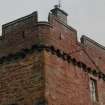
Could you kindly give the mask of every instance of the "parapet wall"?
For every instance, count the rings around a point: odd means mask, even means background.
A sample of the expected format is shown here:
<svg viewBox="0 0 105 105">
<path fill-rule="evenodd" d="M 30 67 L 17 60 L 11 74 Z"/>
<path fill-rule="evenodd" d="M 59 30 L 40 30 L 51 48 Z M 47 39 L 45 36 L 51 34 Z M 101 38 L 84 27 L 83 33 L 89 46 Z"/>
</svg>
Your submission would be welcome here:
<svg viewBox="0 0 105 105">
<path fill-rule="evenodd" d="M 94 47 L 100 51 L 105 52 L 105 47 L 101 45 L 95 41 L 91 39 L 86 36 L 82 36 L 81 39 L 81 43 L 88 47 Z"/>
<path fill-rule="evenodd" d="M 2 35 L 0 41 L 0 57 L 3 56 L 5 56 L 10 53 L 14 52 L 18 52 L 20 48 L 21 49 L 29 46 L 32 46 L 33 40 L 37 33 L 37 29 L 35 28 L 35 24 L 36 25 L 38 21 L 38 17 L 37 12 L 35 12 L 31 13 L 31 14 L 18 19 L 3 25 L 2 26 Z M 34 27 L 34 31 L 33 29 Z"/>
<path fill-rule="evenodd" d="M 82 39 L 81 43 L 78 42 L 77 37 L 77 32 L 73 27 L 69 26 L 61 21 L 56 17 L 51 14 L 50 13 L 48 22 L 38 22 L 37 13 L 38 12 L 34 12 L 34 13 L 14 21 L 6 24 L 2 26 L 3 31 L 0 43 L 0 71 L 1 69 L 0 78 L 0 82 L 1 86 L 0 93 L 0 105 L 16 104 L 21 105 L 45 104 L 44 99 L 45 97 L 47 102 L 48 100 L 48 105 L 68 105 L 66 104 L 75 105 L 91 105 L 90 95 L 89 80 L 90 76 L 93 76 L 98 82 L 97 86 L 99 91 L 99 101 L 104 105 L 105 101 L 104 102 L 105 93 L 103 93 L 105 89 L 104 83 L 105 81 L 105 68 L 104 64 L 105 60 L 104 54 L 105 56 L 104 48 L 99 46 L 99 44 L 84 36 Z"/>
<path fill-rule="evenodd" d="M 9 23 L 3 25 L 2 28 L 2 36 L 0 40 L 0 57 L 3 56 L 5 56 L 7 54 L 11 54 L 11 52 L 13 52 L 15 53 L 22 49 L 31 47 L 32 45 L 37 43 L 41 44 L 52 45 L 68 53 L 71 53 L 81 49 L 82 48 L 78 47 L 77 32 L 75 29 L 59 20 L 57 17 L 50 13 L 49 15 L 48 22 L 38 22 L 38 17 L 37 12 L 34 12 L 24 17 L 18 19 Z M 101 61 L 105 61 L 105 48 L 96 42 L 85 36 L 84 35 L 81 39 L 81 42 L 84 47 L 85 45 L 85 49 L 88 53 L 91 59 L 93 59 L 93 60 L 96 65 L 99 65 L 100 62 L 102 62 L 102 64 L 99 66 L 104 68 L 105 69 L 103 62 Z M 95 59 L 93 57 L 94 55 Z M 15 50 L 12 50 L 13 49 Z"/>
<path fill-rule="evenodd" d="M 81 44 L 82 43 L 84 47 L 86 52 L 93 63 L 96 65 L 97 69 L 98 69 L 104 72 L 105 74 L 105 47 L 101 45 L 93 40 L 85 36 L 82 36 L 81 40 Z"/>
<path fill-rule="evenodd" d="M 3 31 L 2 35 L 8 34 L 8 33 L 19 30 L 20 32 L 20 30 L 24 30 L 24 29 L 36 24 L 38 20 L 37 16 L 37 12 L 33 12 L 33 13 L 24 17 L 18 19 L 9 23 L 3 25 L 2 28 L 2 33 Z"/>
</svg>

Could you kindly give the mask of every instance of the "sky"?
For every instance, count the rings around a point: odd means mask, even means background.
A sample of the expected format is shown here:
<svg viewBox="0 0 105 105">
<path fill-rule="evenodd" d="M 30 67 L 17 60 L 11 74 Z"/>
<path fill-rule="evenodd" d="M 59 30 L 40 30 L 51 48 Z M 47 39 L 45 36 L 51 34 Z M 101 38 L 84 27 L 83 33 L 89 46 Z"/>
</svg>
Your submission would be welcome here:
<svg viewBox="0 0 105 105">
<path fill-rule="evenodd" d="M 80 35 L 85 35 L 91 38 L 104 46 L 105 46 L 105 10 L 105 0 L 61 0 L 62 7 L 60 8 L 62 9 L 69 14 L 68 19 L 68 24 L 73 27 L 78 31 L 78 39 L 82 36 Z M 58 4 L 58 1 L 60 0 L 0 0 L 0 32 L 1 30 L 1 26 L 6 23 L 14 20 L 21 17 L 29 14 L 35 11 L 38 11 L 39 19 L 41 21 L 47 21 L 49 11 L 54 7 L 54 5 Z"/>
</svg>

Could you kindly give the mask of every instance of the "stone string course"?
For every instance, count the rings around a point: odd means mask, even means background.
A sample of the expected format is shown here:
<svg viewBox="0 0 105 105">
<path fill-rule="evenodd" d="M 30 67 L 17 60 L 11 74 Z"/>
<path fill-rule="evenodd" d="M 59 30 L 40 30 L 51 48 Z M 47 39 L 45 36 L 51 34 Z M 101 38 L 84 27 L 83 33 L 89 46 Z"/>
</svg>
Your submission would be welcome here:
<svg viewBox="0 0 105 105">
<path fill-rule="evenodd" d="M 34 45 L 29 49 L 22 49 L 21 51 L 14 54 L 9 54 L 8 56 L 4 56 L 0 58 L 0 64 L 11 63 L 12 61 L 25 58 L 26 55 L 29 54 L 34 53 L 34 51 L 36 51 L 40 52 L 45 50 L 45 51 L 49 52 L 54 55 L 55 55 L 63 60 L 69 62 L 67 63 L 71 63 L 78 66 L 79 67 L 84 69 L 81 69 L 85 72 L 90 74 L 96 77 L 98 77 L 98 78 L 103 80 L 104 82 L 105 80 L 105 75 L 102 71 L 94 69 L 92 69 L 82 62 L 78 61 L 69 54 L 65 53 L 66 52 L 59 50 L 61 49 L 56 49 L 56 48 L 52 46 L 40 45 Z"/>
</svg>

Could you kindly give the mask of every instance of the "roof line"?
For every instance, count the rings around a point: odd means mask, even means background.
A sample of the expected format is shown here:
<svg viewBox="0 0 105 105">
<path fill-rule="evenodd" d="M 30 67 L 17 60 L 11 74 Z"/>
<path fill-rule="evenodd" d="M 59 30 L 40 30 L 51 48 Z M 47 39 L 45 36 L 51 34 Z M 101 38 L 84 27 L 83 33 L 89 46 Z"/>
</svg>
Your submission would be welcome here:
<svg viewBox="0 0 105 105">
<path fill-rule="evenodd" d="M 100 44 L 88 37 L 84 35 L 81 37 L 81 43 L 84 44 L 85 44 L 85 40 L 87 40 L 96 46 L 104 50 L 105 50 L 105 46 L 104 46 Z"/>
</svg>

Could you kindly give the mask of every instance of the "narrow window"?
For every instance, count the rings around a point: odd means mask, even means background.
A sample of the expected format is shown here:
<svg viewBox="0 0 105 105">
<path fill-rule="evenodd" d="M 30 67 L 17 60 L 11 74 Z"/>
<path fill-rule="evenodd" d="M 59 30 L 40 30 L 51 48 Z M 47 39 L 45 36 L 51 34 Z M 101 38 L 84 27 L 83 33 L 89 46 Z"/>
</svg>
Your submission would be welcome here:
<svg viewBox="0 0 105 105">
<path fill-rule="evenodd" d="M 23 30 L 22 35 L 23 40 L 25 38 L 25 34 Z"/>
<path fill-rule="evenodd" d="M 90 78 L 90 90 L 91 98 L 93 102 L 97 102 L 98 101 L 97 90 L 97 81 L 94 79 Z"/>
</svg>

